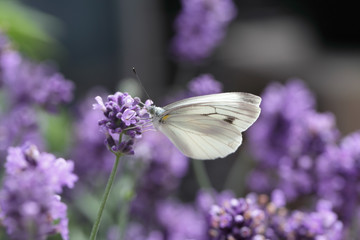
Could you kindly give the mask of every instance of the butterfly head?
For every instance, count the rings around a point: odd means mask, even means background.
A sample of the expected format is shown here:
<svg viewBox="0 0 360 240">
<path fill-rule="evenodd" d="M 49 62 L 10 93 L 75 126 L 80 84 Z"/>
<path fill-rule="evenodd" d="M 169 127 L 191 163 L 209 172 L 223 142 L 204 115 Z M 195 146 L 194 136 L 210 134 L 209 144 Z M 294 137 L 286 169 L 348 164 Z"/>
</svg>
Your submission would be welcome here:
<svg viewBox="0 0 360 240">
<path fill-rule="evenodd" d="M 162 115 L 165 111 L 163 108 L 155 106 L 151 100 L 147 100 L 149 101 L 146 101 L 144 105 L 145 107 L 152 117 L 158 117 Z"/>
<path fill-rule="evenodd" d="M 158 117 L 162 115 L 165 111 L 163 108 L 155 106 L 156 105 L 153 105 L 149 108 L 148 109 L 149 112 L 152 116 L 157 117 Z"/>
</svg>

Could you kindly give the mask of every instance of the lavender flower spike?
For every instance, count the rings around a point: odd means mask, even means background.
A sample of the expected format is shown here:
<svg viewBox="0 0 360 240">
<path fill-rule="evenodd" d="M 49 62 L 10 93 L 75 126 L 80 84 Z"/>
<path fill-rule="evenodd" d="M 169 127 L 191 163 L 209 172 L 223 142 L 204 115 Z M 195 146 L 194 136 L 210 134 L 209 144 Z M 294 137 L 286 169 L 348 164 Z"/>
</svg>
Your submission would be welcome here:
<svg viewBox="0 0 360 240">
<path fill-rule="evenodd" d="M 67 206 L 62 202 L 59 194 L 65 186 L 72 188 L 77 178 L 73 173 L 73 162 L 62 159 L 56 159 L 53 154 L 39 152 L 34 145 L 26 145 L 23 147 L 9 148 L 5 168 L 6 169 L 3 186 L 0 192 L 0 205 L 1 211 L 0 218 L 7 231 L 11 239 L 18 240 L 30 239 L 45 240 L 50 235 L 60 233 L 63 240 L 68 240 L 68 220 L 66 214 Z"/>
<path fill-rule="evenodd" d="M 201 62 L 201 61 L 210 56 L 213 51 L 221 42 L 225 35 L 228 24 L 235 18 L 237 10 L 232 0 L 194 0 L 190 1 L 186 0 L 182 0 L 182 9 L 175 22 L 174 26 L 176 33 L 172 41 L 172 50 L 176 58 L 181 61 L 185 60 L 195 63 Z"/>
<path fill-rule="evenodd" d="M 99 126 L 106 136 L 106 144 L 111 151 L 117 154 L 134 154 L 133 146 L 135 139 L 142 137 L 143 128 L 150 122 L 150 116 L 145 107 L 152 101 L 148 100 L 143 106 L 140 106 L 140 99 L 136 97 L 133 98 L 127 93 L 118 92 L 113 95 L 108 95 L 108 101 L 104 102 L 102 98 L 98 95 L 95 99 L 98 103 L 93 105 L 93 108 L 101 110 L 105 114 L 105 119 L 99 121 Z"/>
<path fill-rule="evenodd" d="M 233 199 L 221 205 L 213 205 L 208 213 L 209 239 L 215 240 L 226 239 L 238 240 L 259 239 L 263 240 L 267 239 L 271 240 L 286 239 L 325 239 L 338 240 L 343 239 L 343 224 L 338 219 L 337 215 L 332 211 L 332 207 L 330 203 L 322 200 L 317 203 L 316 211 L 310 212 L 295 211 L 291 212 L 283 206 L 286 202 L 284 193 L 279 190 L 275 190 L 272 194 L 271 198 L 265 195 L 259 195 L 251 193 L 244 198 Z"/>
</svg>

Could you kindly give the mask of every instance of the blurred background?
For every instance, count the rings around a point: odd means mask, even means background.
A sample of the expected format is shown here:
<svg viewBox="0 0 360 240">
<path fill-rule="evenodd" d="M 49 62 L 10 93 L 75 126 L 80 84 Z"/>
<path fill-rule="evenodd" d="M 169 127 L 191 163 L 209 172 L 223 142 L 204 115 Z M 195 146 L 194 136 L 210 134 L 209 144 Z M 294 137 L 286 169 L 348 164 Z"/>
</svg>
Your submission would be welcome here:
<svg viewBox="0 0 360 240">
<path fill-rule="evenodd" d="M 37 61 L 46 61 L 58 67 L 59 72 L 75 83 L 75 98 L 71 104 L 66 106 L 71 109 L 87 95 L 94 87 L 101 86 L 111 93 L 118 91 L 129 91 L 132 95 L 147 98 L 139 86 L 131 69 L 135 67 L 147 92 L 157 105 L 162 105 L 167 98 L 180 90 L 184 91 L 189 81 L 200 75 L 209 73 L 224 85 L 224 91 L 238 91 L 249 92 L 259 95 L 270 82 L 285 82 L 290 79 L 297 78 L 302 79 L 315 94 L 318 104 L 317 109 L 321 112 L 334 112 L 340 133 L 344 135 L 359 129 L 360 113 L 358 105 L 360 101 L 360 32 L 357 25 L 360 21 L 354 1 L 266 0 L 233 0 L 237 12 L 217 12 L 224 19 L 233 14 L 227 21 L 220 38 L 207 56 L 198 61 L 187 60 L 174 53 L 173 43 L 180 31 L 176 24 L 183 8 L 181 1 L 129 0 L 117 1 L 71 0 L 55 1 L 40 0 L 34 1 L 18 1 L 0 0 L 0 27 L 10 39 L 16 49 L 26 56 Z M 207 161 L 206 166 L 214 186 L 218 191 L 224 187 L 235 190 L 240 180 L 236 177 L 244 176 L 253 163 L 248 162 L 236 168 L 234 179 L 226 179 L 237 157 L 245 161 L 250 158 L 246 152 L 240 150 L 240 155 L 234 154 L 221 161 Z M 180 198 L 191 201 L 196 194 L 197 188 L 192 170 L 184 178 L 180 188 Z M 236 191 L 239 196 L 244 192 Z M 193 14 L 194 22 L 198 19 Z M 57 134 L 63 130 L 59 127 Z"/>
</svg>

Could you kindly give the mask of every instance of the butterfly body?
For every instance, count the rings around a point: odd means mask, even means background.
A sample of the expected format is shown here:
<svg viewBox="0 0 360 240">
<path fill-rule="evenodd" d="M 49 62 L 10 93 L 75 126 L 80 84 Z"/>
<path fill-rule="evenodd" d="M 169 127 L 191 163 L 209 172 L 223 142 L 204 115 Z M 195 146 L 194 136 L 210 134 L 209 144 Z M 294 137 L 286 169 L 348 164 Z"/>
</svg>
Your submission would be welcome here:
<svg viewBox="0 0 360 240">
<path fill-rule="evenodd" d="M 153 118 L 153 124 L 155 128 L 165 134 L 180 151 L 185 155 L 191 158 L 198 159 L 215 159 L 220 157 L 224 157 L 237 150 L 242 142 L 242 132 L 252 125 L 258 117 L 260 113 L 260 106 L 261 98 L 248 93 L 234 92 L 228 93 L 213 94 L 189 98 L 178 101 L 164 107 L 150 106 L 149 111 Z"/>
</svg>

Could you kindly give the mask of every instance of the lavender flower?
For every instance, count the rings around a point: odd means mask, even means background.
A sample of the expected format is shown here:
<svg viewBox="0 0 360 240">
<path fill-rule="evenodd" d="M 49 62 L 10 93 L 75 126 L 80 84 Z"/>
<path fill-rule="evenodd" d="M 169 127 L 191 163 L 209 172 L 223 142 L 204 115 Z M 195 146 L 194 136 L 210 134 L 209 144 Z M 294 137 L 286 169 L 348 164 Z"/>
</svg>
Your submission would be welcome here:
<svg viewBox="0 0 360 240">
<path fill-rule="evenodd" d="M 356 132 L 346 137 L 341 141 L 340 146 L 334 146 L 328 147 L 326 151 L 322 155 L 318 157 L 316 168 L 318 177 L 318 191 L 317 193 L 319 197 L 329 200 L 333 205 L 340 217 L 347 226 L 354 219 L 358 206 L 358 201 L 360 194 L 359 186 L 360 174 L 360 132 Z"/>
<path fill-rule="evenodd" d="M 252 151 L 259 162 L 258 166 L 249 177 L 249 186 L 254 190 L 261 192 L 268 192 L 274 188 L 279 188 L 283 190 L 290 201 L 298 197 L 315 193 L 317 186 L 313 183 L 317 181 L 317 175 L 314 168 L 317 157 L 323 153 L 328 146 L 335 145 L 339 135 L 335 122 L 334 116 L 329 113 L 316 113 L 313 108 L 314 104 L 314 99 L 310 93 L 300 81 L 291 81 L 285 86 L 275 84 L 268 87 L 263 95 L 263 99 L 262 114 L 259 119 L 250 130 L 250 138 L 252 146 Z"/>
<path fill-rule="evenodd" d="M 213 205 L 209 212 L 209 239 L 258 239 L 264 239 L 265 235 L 264 231 L 266 228 L 266 212 L 258 206 L 256 202 L 254 202 L 250 199 L 242 199 L 244 198 L 237 199 L 233 198 L 228 202 L 221 206 L 217 205 Z"/>
<path fill-rule="evenodd" d="M 143 128 L 150 120 L 147 108 L 152 104 L 152 100 L 147 100 L 143 107 L 139 107 L 140 99 L 136 97 L 133 98 L 127 93 L 118 92 L 113 95 L 108 95 L 108 101 L 104 103 L 100 96 L 96 97 L 97 104 L 94 104 L 94 109 L 98 109 L 102 110 L 106 118 L 100 121 L 99 120 L 99 125 L 106 136 L 106 144 L 112 152 L 119 154 L 119 153 L 128 154 L 134 154 L 133 148 L 134 140 L 141 137 Z M 122 139 L 124 134 L 128 139 Z M 115 137 L 119 138 L 116 140 L 113 138 Z"/>
<path fill-rule="evenodd" d="M 277 83 L 272 84 L 267 87 L 261 97 L 263 100 L 261 104 L 262 112 L 259 118 L 249 131 L 249 136 L 251 143 L 252 151 L 255 157 L 268 167 L 276 167 L 283 156 L 288 156 L 293 147 L 291 144 L 291 137 L 295 138 L 298 136 L 293 136 L 293 126 L 303 119 L 306 114 L 312 111 L 315 104 L 314 96 L 311 93 L 300 80 L 293 80 L 284 85 Z"/>
<path fill-rule="evenodd" d="M 286 237 L 286 239 L 333 239 L 331 240 L 343 239 L 343 226 L 342 222 L 338 220 L 337 216 L 331 209 L 331 203 L 324 201 L 319 201 L 315 212 L 306 213 L 299 211 L 295 211 L 288 217 L 286 221 L 285 226 L 282 226 L 284 231 L 283 233 Z"/>
<path fill-rule="evenodd" d="M 60 201 L 59 194 L 65 186 L 72 188 L 78 177 L 72 173 L 74 164 L 61 158 L 57 159 L 54 155 L 47 153 L 40 153 L 34 145 L 25 145 L 24 147 L 10 148 L 5 166 L 6 172 L 3 188 L 0 193 L 1 218 L 3 223 L 12 239 L 46 239 L 48 235 L 60 233 L 64 240 L 68 240 L 68 221 L 66 215 L 66 205 Z"/>
<path fill-rule="evenodd" d="M 271 200 L 265 195 L 250 194 L 245 198 L 236 199 L 234 198 L 222 205 L 214 205 L 209 212 L 209 235 L 210 239 L 268 239 L 272 240 L 283 239 L 334 239 L 332 240 L 342 239 L 343 229 L 342 223 L 337 219 L 337 215 L 331 210 L 331 205 L 324 202 L 319 202 L 317 210 L 309 213 L 298 211 L 291 213 L 284 207 L 285 201 L 284 195 L 281 191 L 275 190 L 272 195 Z"/>
<path fill-rule="evenodd" d="M 279 179 L 278 187 L 284 191 L 289 199 L 294 199 L 299 196 L 317 192 L 316 191 L 317 174 L 314 167 L 317 161 L 317 157 L 323 153 L 327 147 L 335 145 L 338 135 L 338 131 L 336 127 L 334 118 L 332 114 L 325 113 L 321 114 L 311 112 L 304 116 L 301 122 L 293 125 L 294 133 L 292 138 L 293 152 L 288 155 L 281 158 L 278 169 Z"/>
<path fill-rule="evenodd" d="M 65 79 L 61 74 L 56 72 L 52 66 L 44 63 L 40 64 L 36 64 L 24 58 L 18 53 L 14 51 L 6 51 L 2 56 L 0 60 L 1 78 L 5 87 L 9 92 L 9 97 L 12 101 L 13 104 L 24 103 L 28 104 L 31 103 L 39 104 L 48 110 L 55 110 L 58 105 L 62 103 L 66 103 L 72 100 L 72 92 L 74 88 L 73 83 Z"/>
<path fill-rule="evenodd" d="M 176 34 L 172 43 L 172 49 L 176 57 L 180 60 L 195 62 L 198 62 L 210 56 L 210 55 L 213 50 L 221 41 L 224 37 L 226 30 L 226 28 L 230 21 L 234 19 L 236 14 L 236 8 L 231 0 L 193 0 L 195 1 L 182 0 L 182 10 L 177 18 L 175 22 L 175 28 Z"/>
</svg>

